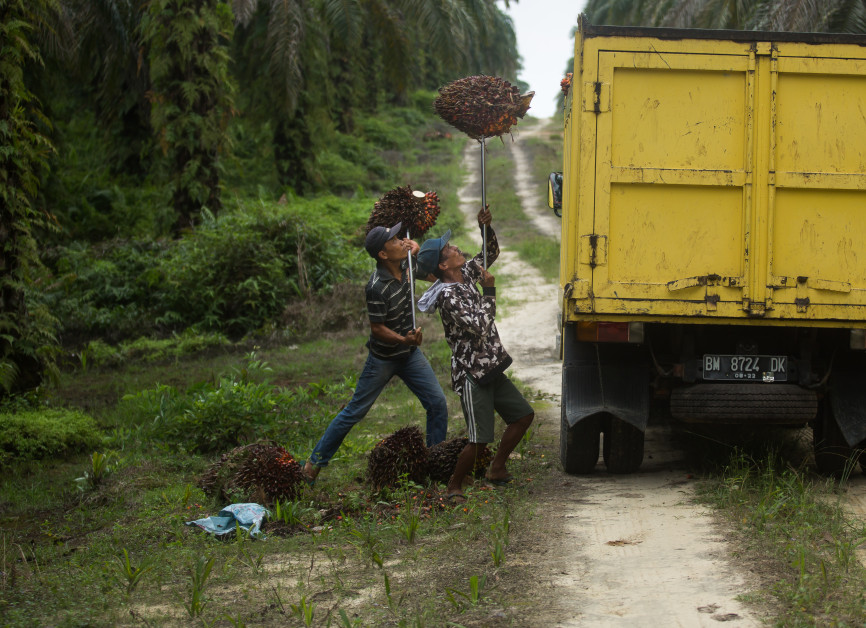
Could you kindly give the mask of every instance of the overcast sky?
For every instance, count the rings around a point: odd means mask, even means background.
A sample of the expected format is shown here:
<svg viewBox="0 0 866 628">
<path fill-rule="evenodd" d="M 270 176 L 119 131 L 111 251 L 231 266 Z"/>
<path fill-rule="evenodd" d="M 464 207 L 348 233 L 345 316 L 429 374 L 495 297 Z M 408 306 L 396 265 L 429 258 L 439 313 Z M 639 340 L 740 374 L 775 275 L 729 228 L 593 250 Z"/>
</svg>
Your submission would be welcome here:
<svg viewBox="0 0 866 628">
<path fill-rule="evenodd" d="M 536 117 L 551 117 L 555 110 L 555 99 L 560 89 L 559 84 L 565 73 L 566 62 L 573 54 L 574 42 L 570 35 L 572 27 L 576 26 L 578 16 L 585 4 L 585 0 L 521 0 L 517 2 L 512 1 L 506 12 L 512 17 L 517 36 L 518 48 L 524 66 L 518 77 L 529 84 L 529 89 L 535 91 L 529 114 Z"/>
</svg>

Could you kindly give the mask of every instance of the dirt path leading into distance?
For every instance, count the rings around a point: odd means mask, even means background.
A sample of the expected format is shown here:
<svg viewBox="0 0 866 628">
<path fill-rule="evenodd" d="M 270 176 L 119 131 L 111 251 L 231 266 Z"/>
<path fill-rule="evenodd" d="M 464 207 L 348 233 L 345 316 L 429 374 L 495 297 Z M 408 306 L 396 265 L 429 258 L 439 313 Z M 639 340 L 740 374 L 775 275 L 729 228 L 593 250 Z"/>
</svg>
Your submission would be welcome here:
<svg viewBox="0 0 866 628">
<path fill-rule="evenodd" d="M 705 508 L 695 505 L 693 484 L 668 429 L 651 427 L 647 433 L 645 462 L 638 473 L 631 475 L 609 475 L 601 464 L 591 476 L 568 476 L 553 461 L 550 479 L 531 489 L 539 504 L 531 538 L 523 539 L 511 560 L 526 565 L 528 586 L 536 603 L 527 611 L 526 626 L 641 626 L 713 626 L 752 627 L 761 622 L 734 597 L 749 590 L 744 574 L 738 574 L 729 559 L 729 547 Z M 557 348 L 558 286 L 544 280 L 536 270 L 508 250 L 508 242 L 500 241 L 502 254 L 492 268 L 504 303 L 496 322 L 504 343 L 514 360 L 510 374 L 555 400 L 553 407 L 538 412 L 535 429 L 558 448 L 560 371 Z M 517 166 L 514 177 L 526 213 L 540 232 L 550 234 L 551 212 L 541 204 L 540 182 L 530 180 L 520 141 L 542 130 L 540 125 L 520 130 L 513 143 L 505 138 Z M 476 215 L 481 203 L 479 145 L 471 141 L 464 152 L 464 167 L 468 176 L 459 194 L 469 233 L 478 234 Z M 557 448 L 547 454 L 556 460 Z"/>
</svg>

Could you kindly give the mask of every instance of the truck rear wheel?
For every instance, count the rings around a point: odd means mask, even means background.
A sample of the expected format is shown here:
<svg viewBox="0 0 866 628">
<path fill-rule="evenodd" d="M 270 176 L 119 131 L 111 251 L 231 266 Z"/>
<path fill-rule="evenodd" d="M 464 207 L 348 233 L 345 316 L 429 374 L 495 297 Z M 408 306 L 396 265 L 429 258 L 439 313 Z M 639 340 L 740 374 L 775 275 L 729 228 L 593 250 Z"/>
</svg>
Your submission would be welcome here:
<svg viewBox="0 0 866 628">
<path fill-rule="evenodd" d="M 825 397 L 822 401 L 818 416 L 812 425 L 813 431 L 813 447 L 815 462 L 819 472 L 839 478 L 845 474 L 847 469 L 848 474 L 858 461 L 852 458 L 856 453 L 854 449 L 848 445 L 836 421 L 829 398 Z"/>
<path fill-rule="evenodd" d="M 594 416 L 585 418 L 573 426 L 569 426 L 566 416 L 564 403 L 561 414 L 560 451 L 560 459 L 565 472 L 571 474 L 587 474 L 593 471 L 598 461 L 599 455 L 599 441 L 601 430 L 599 418 Z"/>
<path fill-rule="evenodd" d="M 603 447 L 603 458 L 608 472 L 618 474 L 626 474 L 636 472 L 642 463 L 644 454 L 644 432 L 630 424 L 614 416 L 610 416 L 608 429 L 604 432 Z"/>
</svg>

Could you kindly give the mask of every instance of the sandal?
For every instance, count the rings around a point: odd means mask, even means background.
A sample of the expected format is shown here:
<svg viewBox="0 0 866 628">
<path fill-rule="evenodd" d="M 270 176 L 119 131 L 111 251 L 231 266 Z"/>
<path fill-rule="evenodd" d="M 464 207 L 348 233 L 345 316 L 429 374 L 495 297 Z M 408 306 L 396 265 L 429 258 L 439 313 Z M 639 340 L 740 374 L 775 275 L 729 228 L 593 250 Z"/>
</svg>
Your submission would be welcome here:
<svg viewBox="0 0 866 628">
<path fill-rule="evenodd" d="M 510 473 L 504 477 L 495 479 L 487 477 L 484 477 L 486 481 L 496 486 L 504 486 L 512 482 L 513 477 Z"/>
<path fill-rule="evenodd" d="M 452 493 L 447 495 L 446 496 L 446 502 L 453 505 L 461 504 L 466 503 L 467 500 L 465 495 L 461 493 Z"/>
</svg>

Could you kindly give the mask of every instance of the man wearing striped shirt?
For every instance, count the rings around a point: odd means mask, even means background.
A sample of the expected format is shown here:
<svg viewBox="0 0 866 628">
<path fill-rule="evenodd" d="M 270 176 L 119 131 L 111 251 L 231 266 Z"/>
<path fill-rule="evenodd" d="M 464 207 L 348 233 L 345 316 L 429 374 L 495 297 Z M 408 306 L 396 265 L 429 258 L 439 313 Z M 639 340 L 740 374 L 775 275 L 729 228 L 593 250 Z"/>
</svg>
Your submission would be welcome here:
<svg viewBox="0 0 866 628">
<path fill-rule="evenodd" d="M 303 469 L 308 482 L 312 484 L 322 467 L 327 466 L 352 427 L 365 416 L 387 383 L 395 375 L 401 378 L 417 397 L 426 411 L 426 442 L 428 447 L 443 441 L 447 431 L 447 406 L 444 393 L 428 361 L 419 349 L 422 342 L 422 328 L 413 329 L 411 292 L 406 272 L 402 266 L 410 250 L 416 254 L 420 248 L 415 241 L 400 238 L 401 222 L 388 229 L 376 226 L 369 232 L 365 241 L 365 249 L 378 263 L 366 287 L 366 300 L 371 332 L 367 345 L 369 353 L 351 400 L 330 423 Z"/>
</svg>

